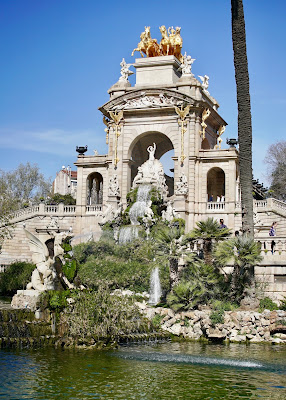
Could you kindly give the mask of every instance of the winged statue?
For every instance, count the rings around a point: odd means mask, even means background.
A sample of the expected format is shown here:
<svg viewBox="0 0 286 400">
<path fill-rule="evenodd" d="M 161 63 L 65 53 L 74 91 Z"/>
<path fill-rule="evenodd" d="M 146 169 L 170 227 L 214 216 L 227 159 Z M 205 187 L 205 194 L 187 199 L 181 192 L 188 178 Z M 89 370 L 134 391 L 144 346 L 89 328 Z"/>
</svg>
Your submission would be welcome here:
<svg viewBox="0 0 286 400">
<path fill-rule="evenodd" d="M 189 105 L 187 106 L 183 109 L 184 108 L 180 108 L 176 106 L 175 105 L 175 110 L 176 112 L 179 116 L 181 120 L 184 120 L 188 114 L 191 106 Z"/>
<path fill-rule="evenodd" d="M 122 110 L 117 113 L 110 111 L 109 112 L 111 118 L 115 123 L 117 126 L 123 118 L 123 110 Z"/>
</svg>

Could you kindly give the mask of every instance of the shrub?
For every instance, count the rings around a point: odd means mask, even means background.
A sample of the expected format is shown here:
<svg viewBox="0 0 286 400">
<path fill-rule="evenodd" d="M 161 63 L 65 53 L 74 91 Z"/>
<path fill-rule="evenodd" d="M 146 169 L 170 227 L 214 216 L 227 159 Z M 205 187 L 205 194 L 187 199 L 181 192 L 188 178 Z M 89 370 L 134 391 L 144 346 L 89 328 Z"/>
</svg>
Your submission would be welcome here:
<svg viewBox="0 0 286 400">
<path fill-rule="evenodd" d="M 18 261 L 11 264 L 8 267 L 5 272 L 0 274 L 0 293 L 4 295 L 11 295 L 15 294 L 17 290 L 25 289 L 26 285 L 30 282 L 32 273 L 37 266 L 31 263 Z"/>
<path fill-rule="evenodd" d="M 68 314 L 64 317 L 69 329 L 69 335 L 74 336 L 81 339 L 91 337 L 97 340 L 113 341 L 130 334 L 135 333 L 148 332 L 152 327 L 149 321 L 144 320 L 140 313 L 139 309 L 135 306 L 133 300 L 125 296 L 120 296 L 111 294 L 107 286 L 99 286 L 97 291 L 80 291 L 72 294 L 73 298 L 75 302 L 70 309 L 66 309 Z"/>
<path fill-rule="evenodd" d="M 286 311 L 286 298 L 285 296 L 283 300 L 281 300 L 281 301 L 279 309 L 282 310 Z"/>
<path fill-rule="evenodd" d="M 262 299 L 261 298 L 259 308 L 259 312 L 263 312 L 266 308 L 267 309 L 271 311 L 276 310 L 278 309 L 278 305 L 274 302 L 268 297 L 266 297 Z"/>
<path fill-rule="evenodd" d="M 217 324 L 223 324 L 224 322 L 224 310 L 220 309 L 221 310 L 216 310 L 212 311 L 210 315 L 210 319 L 212 323 L 213 327 L 214 326 Z"/>
<path fill-rule="evenodd" d="M 225 301 L 215 300 L 212 304 L 212 309 L 213 309 L 210 315 L 210 319 L 214 327 L 217 324 L 223 324 L 224 322 L 224 312 L 227 311 L 232 311 L 238 308 L 238 304 L 229 302 L 230 301 Z"/>
</svg>

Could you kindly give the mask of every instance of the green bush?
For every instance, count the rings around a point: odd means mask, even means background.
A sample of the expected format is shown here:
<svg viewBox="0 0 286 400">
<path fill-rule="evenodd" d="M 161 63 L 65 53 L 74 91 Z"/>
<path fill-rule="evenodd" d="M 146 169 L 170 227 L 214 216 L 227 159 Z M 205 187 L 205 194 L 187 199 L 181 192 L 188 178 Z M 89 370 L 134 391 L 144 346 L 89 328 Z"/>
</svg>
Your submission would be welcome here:
<svg viewBox="0 0 286 400">
<path fill-rule="evenodd" d="M 32 273 L 37 266 L 31 263 L 18 261 L 13 263 L 8 266 L 6 271 L 0 274 L 0 291 L 1 295 L 11 295 L 15 294 L 17 290 L 25 289 L 26 285 L 30 282 Z"/>
<path fill-rule="evenodd" d="M 51 196 L 47 199 L 47 203 L 53 205 L 59 205 L 57 204 L 62 203 L 65 205 L 74 205 L 76 204 L 76 200 L 71 194 L 67 194 L 63 195 L 58 193 L 55 193 L 55 194 Z"/>
<path fill-rule="evenodd" d="M 68 325 L 69 331 L 69 335 L 82 339 L 91 337 L 97 340 L 113 341 L 130 334 L 148 332 L 153 329 L 152 324 L 148 321 L 144 320 L 139 310 L 134 304 L 133 300 L 125 296 L 111 295 L 108 287 L 104 285 L 97 288 L 97 291 L 80 291 L 72 294 L 75 303 L 70 307 L 62 317 Z"/>
<path fill-rule="evenodd" d="M 286 311 L 286 297 L 283 297 L 285 298 L 281 301 L 279 309 L 282 310 Z"/>
<path fill-rule="evenodd" d="M 95 243 L 82 244 L 74 247 L 74 255 L 78 262 L 78 275 L 82 283 L 90 288 L 97 288 L 103 281 L 112 289 L 123 288 L 132 290 L 138 292 L 149 291 L 151 270 L 155 267 L 159 265 L 161 284 L 165 292 L 168 286 L 168 270 L 164 261 L 159 258 L 155 260 L 156 250 L 155 244 L 151 241 L 139 239 L 124 245 L 119 245 L 112 239 L 106 237 Z"/>
<path fill-rule="evenodd" d="M 227 311 L 232 311 L 238 308 L 238 304 L 227 301 L 216 300 L 212 302 L 212 311 L 210 315 L 210 319 L 214 327 L 217 324 L 223 324 L 224 322 L 224 312 Z"/>
<path fill-rule="evenodd" d="M 224 310 L 220 309 L 221 310 L 216 310 L 212 311 L 210 315 L 210 319 L 212 323 L 213 327 L 214 326 L 217 324 L 223 324 L 224 322 Z"/>
<path fill-rule="evenodd" d="M 274 302 L 268 297 L 266 297 L 262 299 L 261 298 L 259 308 L 259 312 L 263 312 L 266 308 L 267 309 L 271 311 L 276 310 L 278 309 L 278 305 Z"/>
</svg>

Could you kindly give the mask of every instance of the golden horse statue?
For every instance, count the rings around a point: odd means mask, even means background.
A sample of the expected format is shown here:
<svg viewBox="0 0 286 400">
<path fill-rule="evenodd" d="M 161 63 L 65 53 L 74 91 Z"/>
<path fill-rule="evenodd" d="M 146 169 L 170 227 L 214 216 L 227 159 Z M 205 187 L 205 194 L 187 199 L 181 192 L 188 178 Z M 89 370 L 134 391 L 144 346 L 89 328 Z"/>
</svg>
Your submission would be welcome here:
<svg viewBox="0 0 286 400">
<path fill-rule="evenodd" d="M 131 55 L 133 56 L 135 51 L 139 51 L 141 55 L 141 57 L 144 57 L 143 52 L 148 57 L 153 57 L 162 55 L 160 47 L 156 39 L 152 39 L 151 37 L 150 30 L 150 25 L 149 27 L 145 27 L 145 31 L 141 33 L 140 37 L 141 41 L 138 44 L 137 48 L 134 49 Z"/>
</svg>

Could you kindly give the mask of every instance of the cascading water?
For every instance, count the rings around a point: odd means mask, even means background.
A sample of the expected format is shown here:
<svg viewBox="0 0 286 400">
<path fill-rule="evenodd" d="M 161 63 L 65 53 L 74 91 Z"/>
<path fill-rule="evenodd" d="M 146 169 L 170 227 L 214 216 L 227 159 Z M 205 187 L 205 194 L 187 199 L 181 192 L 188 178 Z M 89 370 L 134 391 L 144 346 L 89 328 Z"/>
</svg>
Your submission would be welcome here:
<svg viewBox="0 0 286 400">
<path fill-rule="evenodd" d="M 130 242 L 138 237 L 138 227 L 136 226 L 125 226 L 120 228 L 118 240 L 119 244 L 124 244 Z"/>
<path fill-rule="evenodd" d="M 118 240 L 119 244 L 124 244 L 130 242 L 138 237 L 138 224 L 139 226 L 138 218 L 144 216 L 148 207 L 149 197 L 149 193 L 152 185 L 139 185 L 138 189 L 136 202 L 132 206 L 129 211 L 129 215 L 131 222 L 132 226 L 125 226 L 120 228 Z"/>
<path fill-rule="evenodd" d="M 150 285 L 150 293 L 149 304 L 155 305 L 159 303 L 162 293 L 161 288 L 159 274 L 159 267 L 155 267 L 152 272 L 151 274 Z"/>
<path fill-rule="evenodd" d="M 139 225 L 138 218 L 140 217 L 144 217 L 146 210 L 148 206 L 149 198 L 149 194 L 151 187 L 150 185 L 140 185 L 138 188 L 137 197 L 136 201 L 132 206 L 129 211 L 129 215 L 131 222 L 132 225 Z"/>
</svg>

